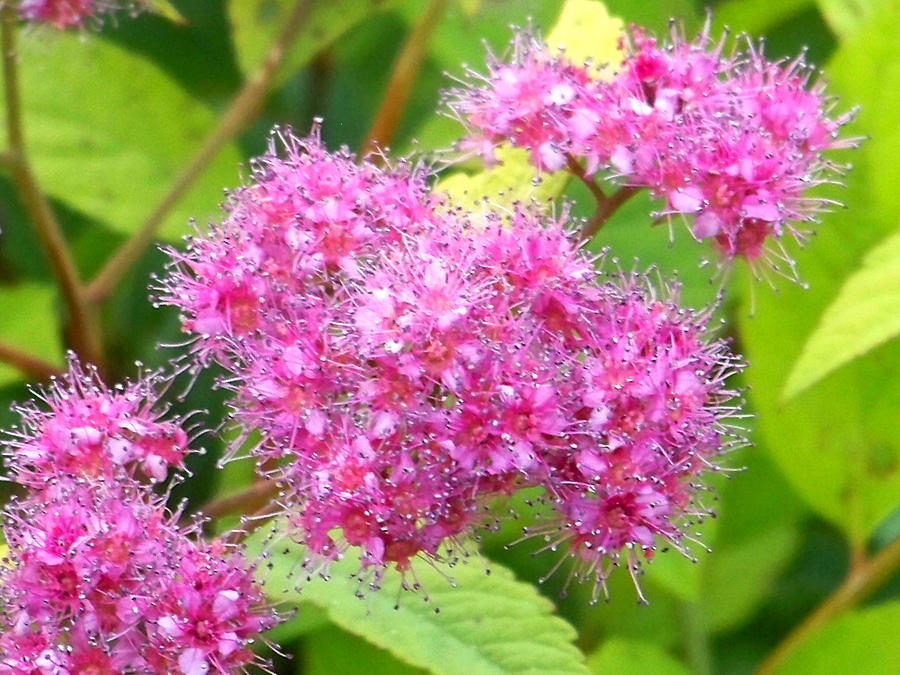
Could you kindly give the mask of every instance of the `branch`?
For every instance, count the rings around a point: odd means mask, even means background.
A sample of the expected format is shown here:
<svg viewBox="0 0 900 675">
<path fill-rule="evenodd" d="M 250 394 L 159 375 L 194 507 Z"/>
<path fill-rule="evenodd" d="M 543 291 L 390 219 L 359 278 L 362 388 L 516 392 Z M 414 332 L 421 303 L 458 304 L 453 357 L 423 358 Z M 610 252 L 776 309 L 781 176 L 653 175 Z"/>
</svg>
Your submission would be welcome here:
<svg viewBox="0 0 900 675">
<path fill-rule="evenodd" d="M 241 492 L 214 500 L 210 502 L 199 510 L 203 515 L 213 520 L 236 512 L 251 513 L 265 507 L 277 492 L 278 487 L 276 481 L 263 480 L 256 482 Z"/>
<path fill-rule="evenodd" d="M 640 188 L 633 186 L 623 186 L 610 196 L 603 201 L 598 203 L 597 209 L 594 214 L 585 224 L 582 229 L 582 237 L 587 240 L 592 239 L 600 229 L 609 219 L 616 210 L 629 199 L 638 192 Z"/>
<path fill-rule="evenodd" d="M 87 293 L 89 299 L 94 302 L 101 302 L 107 298 L 119 282 L 137 262 L 154 240 L 157 230 L 167 215 L 206 167 L 226 144 L 258 116 L 272 81 L 292 44 L 302 28 L 310 6 L 309 0 L 298 0 L 287 20 L 280 35 L 270 48 L 264 61 L 257 71 L 246 81 L 243 87 L 234 98 L 216 126 L 208 136 L 194 157 L 136 233 L 115 252 L 88 286 Z"/>
<path fill-rule="evenodd" d="M 600 186 L 592 178 L 587 176 L 584 169 L 573 155 L 567 153 L 566 157 L 567 161 L 567 167 L 570 173 L 571 173 L 582 181 L 594 197 L 596 201 L 598 208 L 609 199 Z"/>
<path fill-rule="evenodd" d="M 39 380 L 47 380 L 54 376 L 61 375 L 63 371 L 56 366 L 44 361 L 37 357 L 26 353 L 10 345 L 0 342 L 0 361 L 8 364 L 31 378 Z"/>
<path fill-rule="evenodd" d="M 73 258 L 60 226 L 28 163 L 25 148 L 17 65 L 16 37 L 17 19 L 15 6 L 8 2 L 0 4 L 0 47 L 2 54 L 7 130 L 9 149 L 4 155 L 4 163 L 8 165 L 25 209 L 32 223 L 68 309 L 68 325 L 69 339 L 73 347 L 84 359 L 93 363 L 102 369 L 104 361 L 100 336 Z"/>
<path fill-rule="evenodd" d="M 776 672 L 797 648 L 824 625 L 857 603 L 862 601 L 889 579 L 900 566 L 900 537 L 872 557 L 863 562 L 858 562 L 850 571 L 842 583 L 832 594 L 780 643 L 778 647 L 770 654 L 757 671 L 757 675 L 770 675 Z"/>
<path fill-rule="evenodd" d="M 431 0 L 420 20 L 411 32 L 394 64 L 382 103 L 376 115 L 363 147 L 365 153 L 391 144 L 409 100 L 412 88 L 424 62 L 431 36 L 439 21 L 447 5 L 447 0 Z"/>
<path fill-rule="evenodd" d="M 634 195 L 640 188 L 632 186 L 623 186 L 609 197 L 592 177 L 588 176 L 578 160 L 572 154 L 566 154 L 566 165 L 569 172 L 581 180 L 595 198 L 596 204 L 596 210 L 594 214 L 585 224 L 582 229 L 582 237 L 586 240 L 592 239 L 600 229 L 618 208 Z"/>
</svg>

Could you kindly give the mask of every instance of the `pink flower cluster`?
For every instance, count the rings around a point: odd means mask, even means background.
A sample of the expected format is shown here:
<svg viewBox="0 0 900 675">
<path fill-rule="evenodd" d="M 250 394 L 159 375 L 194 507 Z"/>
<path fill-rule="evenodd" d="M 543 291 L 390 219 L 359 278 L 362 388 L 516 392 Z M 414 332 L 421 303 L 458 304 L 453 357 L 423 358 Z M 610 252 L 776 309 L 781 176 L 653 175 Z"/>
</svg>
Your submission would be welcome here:
<svg viewBox="0 0 900 675">
<path fill-rule="evenodd" d="M 21 419 L 21 427 L 8 433 L 6 452 L 16 482 L 38 490 L 50 476 L 60 473 L 113 482 L 123 473 L 157 482 L 165 480 L 171 469 L 183 468 L 183 459 L 188 450 L 188 436 L 178 423 L 165 420 L 156 400 L 156 383 L 151 376 L 109 390 L 90 368 L 86 374 L 74 359 L 65 381 L 39 394 L 41 404 L 32 400 L 15 408 Z"/>
<path fill-rule="evenodd" d="M 315 561 L 335 559 L 349 545 L 362 547 L 362 566 L 380 571 L 391 564 L 404 571 L 415 556 L 436 556 L 442 540 L 460 538 L 478 524 L 479 509 L 494 497 L 525 486 L 542 486 L 561 514 L 549 527 L 582 563 L 582 572 L 602 585 L 608 571 L 603 562 L 637 564 L 636 550 L 650 558 L 656 535 L 680 545 L 679 518 L 693 507 L 693 478 L 733 441 L 731 392 L 724 381 L 738 365 L 722 342 L 708 339 L 704 317 L 678 308 L 673 291 L 657 295 L 642 276 L 598 273 L 564 229 L 565 217 L 549 221 L 526 209 L 472 214 L 453 208 L 428 191 L 423 170 L 384 167 L 324 150 L 317 127 L 305 140 L 279 133 L 285 156 L 275 148 L 255 163 L 251 183 L 233 194 L 223 223 L 190 242 L 187 252 L 169 251 L 175 262 L 161 285 L 160 301 L 178 307 L 201 364 L 213 359 L 230 371 L 223 381 L 235 391 L 235 417 L 246 430 L 260 430 L 263 439 L 255 450 L 261 474 L 279 479 L 289 519 Z"/>
<path fill-rule="evenodd" d="M 99 20 L 102 15 L 112 13 L 124 7 L 135 13 L 139 6 L 144 4 L 143 0 L 126 1 L 114 0 L 19 0 L 19 13 L 22 19 L 31 22 L 47 24 L 59 29 L 78 28 Z"/>
<path fill-rule="evenodd" d="M 746 52 L 725 54 L 723 41 L 711 42 L 708 25 L 693 42 L 686 41 L 673 29 L 670 43 L 662 45 L 635 26 L 622 41 L 623 61 L 617 69 L 597 74 L 585 64 L 575 64 L 526 33 L 515 37 L 509 62 L 491 58 L 486 76 L 471 72 L 465 86 L 447 93 L 450 108 L 469 130 L 460 147 L 477 152 L 490 163 L 496 146 L 505 142 L 528 149 L 535 167 L 551 173 L 567 167 L 589 178 L 604 168 L 607 177 L 627 186 L 645 188 L 666 203 L 660 214 L 689 216 L 695 239 L 711 238 L 724 258 L 744 257 L 752 262 L 769 253 L 768 261 L 792 277 L 793 265 L 779 241 L 786 232 L 801 241 L 804 233 L 798 223 L 813 221 L 827 201 L 806 195 L 810 188 L 827 181 L 840 169 L 822 156 L 826 150 L 851 146 L 855 141 L 838 139 L 839 128 L 852 116 L 828 117 L 833 102 L 825 96 L 823 81 L 811 82 L 812 70 L 801 60 L 769 62 L 749 39 Z M 763 249 L 766 241 L 776 242 L 773 249 Z"/>
<path fill-rule="evenodd" d="M 274 616 L 265 608 L 264 599 L 241 552 L 218 541 L 203 542 L 196 525 L 179 525 L 180 513 L 167 510 L 164 497 L 154 492 L 152 481 L 165 479 L 169 466 L 178 466 L 187 451 L 187 436 L 177 422 L 163 420 L 155 409 L 157 381 L 151 376 L 110 391 L 91 370 L 85 374 L 73 359 L 68 376 L 36 394 L 50 410 L 29 403 L 18 410 L 24 422 L 6 445 L 7 462 L 12 478 L 28 490 L 5 506 L 2 525 L 9 550 L 1 573 L 0 673 L 54 675 L 82 673 L 182 673 L 186 675 L 241 672 L 257 659 L 249 647 L 261 632 L 274 624 Z"/>
</svg>

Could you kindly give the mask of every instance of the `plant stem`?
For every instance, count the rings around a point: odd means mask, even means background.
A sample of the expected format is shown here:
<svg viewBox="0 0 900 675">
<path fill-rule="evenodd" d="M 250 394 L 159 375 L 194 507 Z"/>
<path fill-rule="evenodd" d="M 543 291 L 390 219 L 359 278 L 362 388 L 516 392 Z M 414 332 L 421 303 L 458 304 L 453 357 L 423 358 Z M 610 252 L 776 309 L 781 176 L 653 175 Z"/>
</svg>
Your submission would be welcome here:
<svg viewBox="0 0 900 675">
<path fill-rule="evenodd" d="M 68 310 L 68 331 L 70 344 L 82 357 L 102 370 L 104 363 L 101 340 L 95 316 L 91 310 L 73 258 L 60 226 L 27 160 L 22 121 L 22 110 L 18 79 L 16 41 L 17 18 L 15 6 L 7 1 L 0 9 L 0 47 L 2 54 L 7 133 L 9 146 L 4 158 L 49 263 Z"/>
<path fill-rule="evenodd" d="M 709 675 L 713 672 L 712 657 L 710 650 L 709 640 L 702 610 L 698 603 L 685 601 L 681 605 L 681 612 L 685 633 L 686 654 L 688 662 L 694 675 Z"/>
<path fill-rule="evenodd" d="M 767 658 L 757 671 L 758 675 L 768 675 L 775 672 L 799 646 L 824 625 L 846 610 L 867 597 L 890 578 L 900 565 L 900 537 L 873 556 L 851 568 L 841 585 L 798 626 L 789 634 Z"/>
<path fill-rule="evenodd" d="M 431 0 L 419 21 L 410 33 L 393 66 L 383 100 L 374 120 L 363 147 L 364 152 L 387 146 L 393 139 L 407 105 L 415 81 L 422 67 L 431 36 L 439 21 L 447 5 L 447 0 Z"/>
<path fill-rule="evenodd" d="M 0 361 L 12 366 L 24 374 L 34 379 L 42 380 L 46 380 L 53 376 L 62 374 L 63 370 L 37 357 L 24 352 L 13 346 L 0 342 Z"/>
<path fill-rule="evenodd" d="M 310 4 L 309 0 L 298 0 L 286 21 L 280 34 L 269 50 L 264 61 L 258 69 L 247 81 L 231 102 L 217 125 L 209 134 L 194 157 L 136 233 L 115 252 L 88 286 L 87 295 L 93 302 L 101 302 L 109 296 L 119 282 L 137 262 L 154 240 L 157 230 L 169 212 L 224 146 L 258 116 L 274 77 L 303 26 Z"/>
<path fill-rule="evenodd" d="M 254 483 L 244 490 L 235 494 L 213 500 L 201 509 L 202 514 L 211 519 L 216 519 L 237 512 L 247 513 L 256 511 L 266 506 L 277 492 L 278 488 L 276 481 L 262 480 Z"/>
<path fill-rule="evenodd" d="M 615 211 L 625 203 L 629 199 L 638 192 L 640 188 L 633 186 L 623 186 L 602 202 L 598 202 L 597 209 L 594 214 L 585 224 L 582 229 L 582 237 L 587 240 L 592 239 L 601 228 L 609 219 Z"/>
<path fill-rule="evenodd" d="M 599 230 L 619 207 L 638 192 L 639 188 L 632 186 L 623 186 L 611 195 L 607 195 L 594 179 L 586 174 L 585 170 L 574 156 L 567 154 L 566 159 L 569 172 L 581 180 L 595 198 L 596 204 L 596 210 L 592 217 L 585 223 L 582 229 L 582 239 L 591 240 Z"/>
<path fill-rule="evenodd" d="M 584 169 L 575 157 L 567 153 L 567 167 L 570 173 L 579 178 L 588 189 L 594 197 L 598 207 L 603 204 L 609 199 L 601 187 L 594 181 L 592 177 L 587 176 Z"/>
</svg>

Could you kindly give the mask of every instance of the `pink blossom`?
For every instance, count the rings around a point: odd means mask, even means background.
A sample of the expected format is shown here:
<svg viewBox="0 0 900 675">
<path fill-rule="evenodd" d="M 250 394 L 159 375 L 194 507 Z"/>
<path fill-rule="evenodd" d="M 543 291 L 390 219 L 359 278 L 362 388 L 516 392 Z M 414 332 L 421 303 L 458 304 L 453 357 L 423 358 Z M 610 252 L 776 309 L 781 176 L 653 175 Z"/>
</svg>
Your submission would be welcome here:
<svg viewBox="0 0 900 675">
<path fill-rule="evenodd" d="M 131 482 L 117 484 L 71 477 L 62 477 L 48 481 L 43 490 L 23 500 L 14 500 L 5 507 L 4 532 L 9 545 L 8 566 L 0 574 L 4 610 L 0 619 L 0 673 L 32 672 L 25 663 L 41 673 L 82 672 L 83 668 L 102 673 L 141 672 L 203 672 L 238 673 L 257 659 L 247 646 L 274 622 L 249 567 L 240 554 L 217 542 L 199 542 L 196 532 L 176 524 L 180 514 L 169 513 L 159 497 Z M 194 670 L 183 668 L 188 661 Z"/>
<path fill-rule="evenodd" d="M 24 497 L 14 497 L 3 509 L 3 531 L 9 551 L 0 572 L 0 673 L 171 673 L 200 649 L 200 658 L 192 667 L 220 673 L 242 672 L 257 659 L 247 645 L 275 622 L 247 563 L 236 549 L 200 539 L 197 525 L 181 526 L 182 513 L 170 511 L 152 483 L 166 478 L 170 468 L 179 469 L 188 446 L 181 420 L 166 420 L 157 399 L 167 383 L 158 375 L 145 375 L 134 382 L 111 388 L 102 383 L 94 369 L 84 368 L 71 356 L 69 373 L 34 394 L 37 400 L 15 407 L 22 418 L 22 427 L 11 433 L 6 453 L 12 479 L 27 488 Z M 160 624 L 177 626 L 160 642 Z"/>
<path fill-rule="evenodd" d="M 581 165 L 578 171 L 592 177 L 599 168 L 607 168 L 606 176 L 623 185 L 647 188 L 664 203 L 661 215 L 685 217 L 695 239 L 710 239 L 725 259 L 764 260 L 782 274 L 795 279 L 794 267 L 781 242 L 785 233 L 800 241 L 805 237 L 804 223 L 813 222 L 828 202 L 807 195 L 810 187 L 833 180 L 840 169 L 823 155 L 827 150 L 850 147 L 856 142 L 838 138 L 839 130 L 853 114 L 830 117 L 832 104 L 821 81 L 811 81 L 813 71 L 801 60 L 768 62 L 760 47 L 747 39 L 743 52 L 725 53 L 724 40 L 711 41 L 708 24 L 694 41 L 688 41 L 674 28 L 667 44 L 661 44 L 636 26 L 622 39 L 623 61 L 610 77 L 598 78 L 525 33 L 514 38 L 508 63 L 490 56 L 485 77 L 470 71 L 467 82 L 446 96 L 451 110 L 469 130 L 462 147 L 478 147 L 486 154 L 485 144 L 509 143 L 529 150 L 535 167 L 548 173 Z"/>
<path fill-rule="evenodd" d="M 278 222 L 291 224 L 292 240 L 317 249 L 318 233 L 359 217 L 347 255 L 352 265 L 297 266 L 302 254 L 286 256 L 281 243 L 262 256 L 242 253 L 265 250 L 273 233 L 266 216 L 271 202 L 244 198 L 273 188 L 272 172 L 259 170 L 220 224 L 195 240 L 163 283 L 164 301 L 181 309 L 186 331 L 196 336 L 198 360 L 213 358 L 228 369 L 236 423 L 263 436 L 254 451 L 261 475 L 280 481 L 291 534 L 306 544 L 312 570 L 357 545 L 374 586 L 387 565 L 406 571 L 416 556 L 436 556 L 443 540 L 463 538 L 478 522 L 479 508 L 498 496 L 524 486 L 542 486 L 559 511 L 559 520 L 548 525 L 582 562 L 584 571 L 602 587 L 606 563 L 618 562 L 622 549 L 651 558 L 657 536 L 682 546 L 678 518 L 692 506 L 692 477 L 728 446 L 734 434 L 725 421 L 734 411 L 724 380 L 737 365 L 722 344 L 706 336 L 705 317 L 679 308 L 673 291 L 656 292 L 640 275 L 600 274 L 567 233 L 565 213 L 552 220 L 525 208 L 471 215 L 428 194 L 423 177 L 357 164 L 345 153 L 327 154 L 315 134 L 306 140 L 286 139 L 287 160 L 268 157 L 257 166 L 278 167 Z M 242 282 L 254 287 L 265 311 L 256 312 L 252 331 L 224 323 L 219 336 L 197 334 L 195 301 L 206 280 L 229 276 L 235 260 L 240 262 Z M 404 227 L 370 227 L 393 201 L 389 189 L 360 216 L 364 196 L 344 210 L 332 207 L 333 189 L 315 196 L 305 162 L 317 162 L 317 173 L 352 183 L 362 173 L 377 186 L 394 185 Z M 510 70 L 496 74 L 503 93 L 536 86 Z M 546 89 L 555 102 L 569 101 L 572 91 L 559 82 Z M 183 657 L 202 669 L 197 651 Z M 307 158 L 292 155 L 296 147 L 308 147 Z"/>
<path fill-rule="evenodd" d="M 31 401 L 15 408 L 22 420 L 21 427 L 9 435 L 5 453 L 17 481 L 36 489 L 50 477 L 63 473 L 79 476 L 117 480 L 123 475 L 132 476 L 139 472 L 152 481 L 164 481 L 171 467 L 179 468 L 188 449 L 187 436 L 177 420 L 163 420 L 164 408 L 157 404 L 156 388 L 160 385 L 158 376 L 151 373 L 117 388 L 106 387 L 92 367 L 84 368 L 71 356 L 69 372 L 36 393 L 43 405 Z"/>
<path fill-rule="evenodd" d="M 112 13 L 119 9 L 126 8 L 134 12 L 144 4 L 142 0 L 135 0 L 131 2 L 121 2 L 117 0 L 19 0 L 19 13 L 24 20 L 39 23 L 48 24 L 58 29 L 65 29 L 75 27 L 82 27 L 93 21 L 98 21 L 103 14 Z"/>
</svg>

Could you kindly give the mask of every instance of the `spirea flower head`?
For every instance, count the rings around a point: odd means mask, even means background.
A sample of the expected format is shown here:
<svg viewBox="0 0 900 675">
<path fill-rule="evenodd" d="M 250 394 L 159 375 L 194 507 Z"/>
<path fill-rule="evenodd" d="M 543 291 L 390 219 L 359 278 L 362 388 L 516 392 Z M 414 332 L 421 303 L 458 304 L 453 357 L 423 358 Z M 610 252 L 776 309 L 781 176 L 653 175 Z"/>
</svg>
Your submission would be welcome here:
<svg viewBox="0 0 900 675">
<path fill-rule="evenodd" d="M 10 435 L 5 452 L 12 479 L 27 488 L 25 496 L 13 498 L 3 509 L 3 530 L 9 550 L 0 573 L 0 673 L 181 673 L 195 675 L 242 672 L 257 659 L 248 648 L 275 619 L 239 550 L 200 538 L 199 523 L 181 525 L 182 513 L 166 508 L 166 494 L 154 490 L 154 482 L 164 480 L 171 467 L 179 467 L 187 449 L 187 434 L 178 420 L 164 420 L 157 401 L 163 382 L 156 376 L 146 376 L 120 387 L 106 388 L 93 369 L 83 367 L 71 356 L 69 374 L 35 393 L 39 401 L 16 407 L 24 423 Z"/>
<path fill-rule="evenodd" d="M 37 399 L 15 407 L 21 419 L 21 426 L 8 433 L 4 454 L 17 482 L 38 489 L 45 480 L 60 473 L 81 477 L 114 481 L 137 474 L 156 482 L 165 480 L 171 468 L 179 468 L 188 449 L 188 436 L 178 420 L 163 420 L 165 409 L 158 405 L 157 389 L 161 383 L 157 375 L 149 374 L 134 381 L 112 388 L 104 384 L 93 367 L 83 368 L 74 357 L 70 357 L 68 372 L 45 388 L 33 391 Z"/>
<path fill-rule="evenodd" d="M 274 622 L 250 569 L 238 551 L 227 549 L 222 543 L 202 543 L 194 529 L 177 525 L 180 514 L 168 512 L 160 498 L 134 484 L 119 484 L 63 476 L 49 481 L 43 490 L 24 499 L 15 499 L 5 508 L 4 533 L 10 550 L 2 578 L 3 615 L 0 642 L 0 673 L 83 673 L 182 673 L 186 675 L 241 672 L 256 659 L 248 646 Z"/>
<path fill-rule="evenodd" d="M 813 221 L 828 202 L 807 194 L 812 186 L 832 181 L 841 169 L 823 156 L 824 151 L 852 146 L 855 141 L 838 138 L 839 131 L 852 115 L 829 116 L 833 103 L 826 95 L 823 81 L 813 79 L 814 71 L 800 59 L 770 62 L 765 57 L 760 46 L 746 38 L 744 51 L 726 52 L 723 39 L 714 43 L 707 25 L 694 41 L 686 41 L 674 27 L 669 42 L 663 45 L 636 26 L 621 40 L 622 64 L 598 77 L 584 65 L 574 64 L 527 33 L 515 37 L 509 62 L 491 57 L 486 76 L 471 72 L 466 86 L 448 93 L 449 108 L 469 129 L 462 148 L 476 148 L 490 158 L 493 146 L 506 142 L 528 149 L 536 168 L 553 172 L 566 167 L 588 178 L 603 168 L 607 177 L 623 185 L 647 188 L 665 203 L 659 214 L 687 216 L 695 239 L 710 238 L 724 259 L 765 260 L 785 276 L 795 277 L 793 264 L 780 242 L 785 233 L 802 242 L 806 223 Z"/>
<path fill-rule="evenodd" d="M 161 285 L 163 301 L 182 310 L 184 330 L 195 335 L 198 360 L 215 359 L 230 372 L 222 381 L 234 391 L 234 417 L 245 430 L 260 430 L 262 439 L 254 451 L 262 475 L 278 480 L 293 534 L 302 539 L 314 560 L 333 560 L 349 545 L 362 547 L 362 566 L 375 569 L 375 583 L 386 565 L 405 570 L 416 556 L 436 556 L 442 540 L 464 538 L 479 522 L 479 509 L 496 496 L 527 486 L 541 486 L 560 511 L 559 535 L 600 583 L 606 576 L 602 560 L 618 563 L 621 548 L 638 546 L 650 558 L 654 534 L 680 543 L 678 517 L 691 507 L 692 478 L 726 447 L 734 434 L 725 421 L 735 410 L 724 403 L 734 396 L 723 382 L 736 363 L 722 344 L 706 336 L 706 318 L 679 309 L 672 294 L 658 299 L 641 277 L 599 273 L 566 231 L 566 214 L 551 219 L 527 208 L 470 214 L 429 194 L 422 175 L 358 164 L 347 153 L 328 154 L 315 132 L 308 140 L 286 139 L 287 159 L 268 156 L 256 166 L 252 183 L 237 192 L 222 224 L 192 240 L 187 253 L 171 252 L 175 264 Z M 254 289 L 241 297 L 254 304 L 251 328 L 234 320 L 233 305 L 204 297 L 208 282 Z M 314 162 L 317 175 L 337 175 L 342 185 L 362 179 L 384 190 L 363 189 L 346 208 L 339 205 L 353 190 L 315 192 L 307 167 Z M 336 230 L 348 244 L 329 266 L 321 249 Z M 257 197 L 269 191 L 278 195 L 278 219 L 269 218 L 272 200 Z"/>
<path fill-rule="evenodd" d="M 19 12 L 22 19 L 30 22 L 46 24 L 50 25 L 57 29 L 80 28 L 100 21 L 103 15 L 112 13 L 123 8 L 135 12 L 144 4 L 143 0 L 124 2 L 117 0 L 19 0 Z"/>
</svg>

